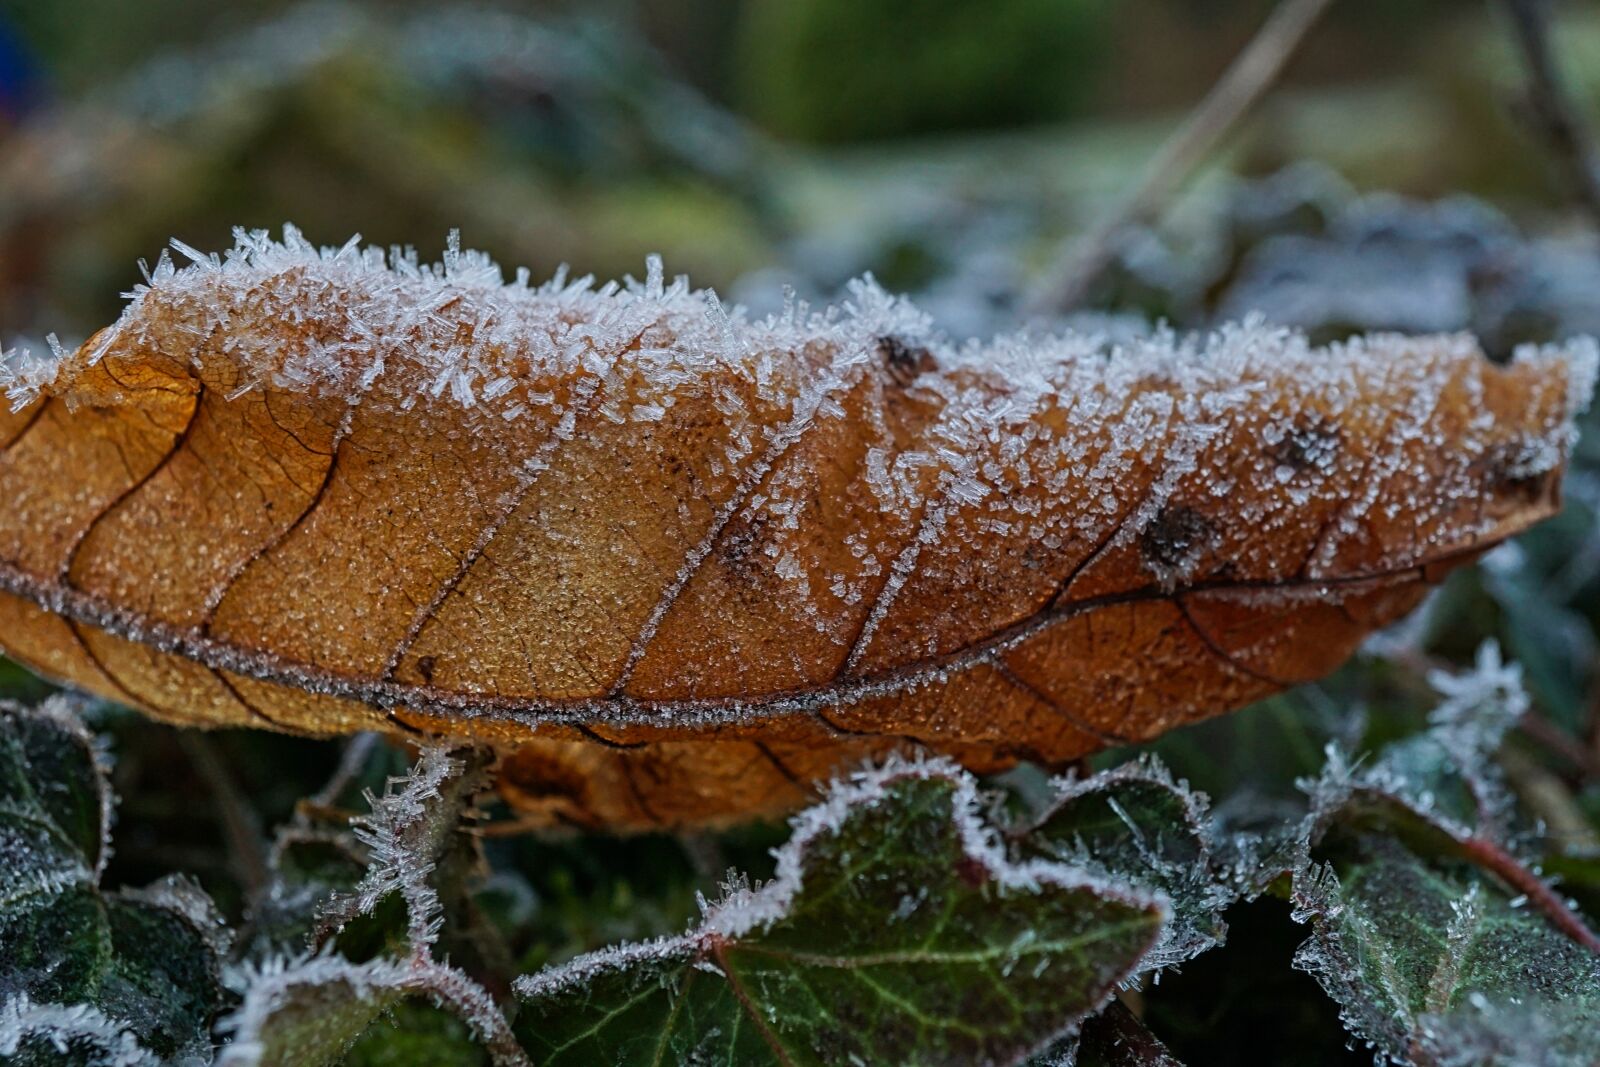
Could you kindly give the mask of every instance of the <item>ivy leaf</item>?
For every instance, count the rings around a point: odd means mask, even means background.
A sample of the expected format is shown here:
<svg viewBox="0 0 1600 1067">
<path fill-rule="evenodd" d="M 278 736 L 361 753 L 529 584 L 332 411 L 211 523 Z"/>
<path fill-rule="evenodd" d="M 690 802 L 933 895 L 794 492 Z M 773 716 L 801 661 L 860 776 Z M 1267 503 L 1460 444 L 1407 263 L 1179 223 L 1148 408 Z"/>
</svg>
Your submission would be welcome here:
<svg viewBox="0 0 1600 1067">
<path fill-rule="evenodd" d="M 1327 841 L 1317 852 L 1323 861 L 1296 878 L 1295 899 L 1301 915 L 1313 922 L 1313 937 L 1296 957 L 1297 965 L 1313 974 L 1340 1005 L 1347 1027 L 1375 1048 L 1381 1060 L 1395 1062 L 1588 1063 L 1600 1024 L 1600 956 L 1556 928 L 1547 917 L 1472 863 L 1445 855 L 1419 855 L 1394 836 L 1370 831 Z M 1449 1049 L 1524 1049 L 1533 1042 L 1538 1055 L 1457 1058 L 1443 1054 Z M 1526 1024 L 1534 1015 L 1543 1022 L 1532 1030 Z"/>
<path fill-rule="evenodd" d="M 1592 1063 L 1593 1035 L 1600 1030 L 1600 940 L 1519 854 L 1521 842 L 1510 832 L 1514 814 L 1489 757 L 1508 726 L 1527 704 L 1516 669 L 1502 665 L 1496 649 L 1486 644 L 1473 671 L 1432 679 L 1446 696 L 1433 713 L 1433 730 L 1388 749 L 1370 768 L 1349 768 L 1335 753 L 1313 792 L 1313 811 L 1306 824 L 1303 861 L 1293 876 L 1293 898 L 1299 920 L 1312 924 L 1312 937 L 1296 955 L 1296 965 L 1314 975 L 1340 1007 L 1347 1028 L 1372 1046 L 1383 1063 L 1563 1064 Z"/>
<path fill-rule="evenodd" d="M 1154 1034 L 1120 1002 L 1112 1002 L 1104 1012 L 1086 1021 L 1079 1037 L 1073 1067 L 1183 1067 L 1180 1063 Z"/>
<path fill-rule="evenodd" d="M 358 964 L 331 954 L 265 962 L 240 977 L 246 992 L 243 1004 L 220 1027 L 232 1038 L 218 1060 L 218 1067 L 324 1067 L 341 1062 L 347 1052 L 365 1040 L 385 1013 L 432 1003 L 448 1009 L 466 1027 L 471 1039 L 496 1067 L 528 1067 L 528 1060 L 512 1036 L 492 999 L 476 984 L 451 967 L 420 958 L 405 960 L 381 957 Z"/>
<path fill-rule="evenodd" d="M 756 1064 L 1018 1062 L 1097 1008 L 1158 939 L 1167 911 L 1157 898 L 1051 861 L 1010 862 L 978 815 L 973 779 L 947 764 L 893 762 L 835 787 L 826 801 L 796 817 L 794 836 L 778 853 L 777 877 L 758 889 L 736 883 L 690 934 L 602 951 L 517 982 L 524 1004 L 517 1031 L 542 1065 L 711 1061 Z"/>
<path fill-rule="evenodd" d="M 1057 782 L 1055 799 L 1020 841 L 1029 852 L 1163 895 L 1171 902 L 1172 916 L 1155 948 L 1145 957 L 1141 970 L 1157 970 L 1180 963 L 1218 944 L 1227 931 L 1221 914 L 1236 897 L 1214 859 L 1207 798 L 1175 780 L 1157 759 L 1148 756 L 1082 780 L 1068 779 Z"/>
<path fill-rule="evenodd" d="M 174 875 L 144 889 L 106 893 L 97 885 L 107 857 L 112 800 L 102 755 L 67 698 L 54 698 L 31 710 L 0 701 L 0 860 L 5 866 L 4 891 L 0 894 L 0 1051 L 26 1059 L 45 1047 L 83 1063 L 176 1061 L 203 1055 L 210 1049 L 209 1024 L 226 1001 L 219 970 L 226 945 L 221 921 L 208 897 L 194 884 Z"/>
<path fill-rule="evenodd" d="M 364 1032 L 342 1059 L 340 1067 L 391 1067 L 396 1064 L 447 1064 L 451 1067 L 485 1067 L 493 1062 L 492 1056 L 477 1039 L 470 1026 L 457 1015 L 414 997 L 394 1006 Z"/>
<path fill-rule="evenodd" d="M 405 1047 L 409 1036 L 382 1021 L 395 1010 L 410 1016 L 432 1004 L 456 1017 L 459 1032 L 436 1034 L 442 1041 L 464 1037 L 499 1067 L 526 1067 L 528 1061 L 490 993 L 465 972 L 433 957 L 452 900 L 478 858 L 474 845 L 462 853 L 460 826 L 485 782 L 486 752 L 433 746 L 423 749 L 410 774 L 388 778 L 381 793 L 365 792 L 371 812 L 355 819 L 353 839 L 298 831 L 281 837 L 274 858 L 275 887 L 291 897 L 352 880 L 353 842 L 357 840 L 366 854 L 357 861 L 365 868 L 348 891 L 326 897 L 317 911 L 323 948 L 290 956 L 268 955 L 240 969 L 234 979 L 243 1001 L 218 1027 L 232 1038 L 219 1061 L 220 1067 L 321 1067 L 339 1062 L 354 1049 L 381 1060 L 391 1039 Z M 295 907 L 284 907 L 285 929 L 294 930 Z M 337 953 L 358 949 L 358 960 Z"/>
<path fill-rule="evenodd" d="M 1121 1001 L 1113 1000 L 1098 1014 L 1083 1021 L 1079 1032 L 1067 1035 L 1026 1062 L 1028 1067 L 1183 1067 L 1162 1042 Z"/>
</svg>

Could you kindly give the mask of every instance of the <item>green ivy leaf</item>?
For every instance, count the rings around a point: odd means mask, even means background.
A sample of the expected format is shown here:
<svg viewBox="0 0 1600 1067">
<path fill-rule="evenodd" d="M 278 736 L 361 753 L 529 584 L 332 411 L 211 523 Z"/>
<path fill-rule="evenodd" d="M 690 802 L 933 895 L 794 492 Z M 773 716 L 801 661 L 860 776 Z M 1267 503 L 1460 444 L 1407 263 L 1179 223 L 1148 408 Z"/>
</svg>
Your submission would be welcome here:
<svg viewBox="0 0 1600 1067">
<path fill-rule="evenodd" d="M 1600 1023 L 1600 957 L 1562 932 L 1543 914 L 1473 863 L 1446 855 L 1418 855 L 1394 836 L 1368 832 L 1325 840 L 1320 862 L 1296 878 L 1295 897 L 1300 913 L 1313 922 L 1313 937 L 1296 957 L 1296 964 L 1314 975 L 1339 1004 L 1347 1026 L 1386 1059 L 1401 1062 L 1588 1064 Z M 1514 1055 L 1458 1057 L 1445 1052 L 1498 1048 Z M 1526 1025 L 1536 1015 L 1542 1025 Z"/>
<path fill-rule="evenodd" d="M 893 764 L 838 785 L 825 802 L 795 818 L 793 837 L 778 853 L 777 878 L 759 889 L 737 883 L 690 934 L 598 952 L 517 982 L 524 1003 L 516 1031 L 541 1065 L 727 1062 L 762 1064 L 1018 1062 L 1095 1010 L 1137 965 L 1159 936 L 1167 909 L 1154 897 L 1048 860 L 1010 862 L 977 814 L 978 798 L 971 777 L 943 763 Z"/>
<path fill-rule="evenodd" d="M 491 1062 L 502 1067 L 527 1067 L 528 1062 L 490 995 L 460 971 L 420 955 L 405 960 L 382 956 L 359 964 L 332 954 L 261 963 L 241 977 L 245 1001 L 220 1026 L 232 1038 L 217 1061 L 217 1067 L 323 1067 L 342 1062 L 347 1053 L 370 1042 L 366 1055 L 395 1033 L 383 1018 L 396 1010 L 406 1014 L 430 1003 L 446 1009 L 460 1021 L 470 1039 Z"/>
<path fill-rule="evenodd" d="M 414 999 L 398 1004 L 368 1027 L 343 1058 L 340 1067 L 392 1067 L 397 1064 L 447 1064 L 451 1067 L 485 1067 L 493 1061 L 469 1026 L 458 1016 L 427 1003 Z"/>
<path fill-rule="evenodd" d="M 1180 1063 L 1154 1034 L 1120 1002 L 1113 1002 L 1099 1015 L 1085 1022 L 1078 1043 L 1073 1067 L 1183 1067 Z"/>
<path fill-rule="evenodd" d="M 1514 814 L 1488 757 L 1526 701 L 1516 669 L 1504 667 L 1492 645 L 1484 647 L 1476 670 L 1432 679 L 1446 697 L 1434 711 L 1432 731 L 1392 747 L 1369 768 L 1350 768 L 1335 754 L 1312 792 L 1313 810 L 1305 828 L 1304 857 L 1293 878 L 1296 918 L 1312 923 L 1312 937 L 1296 955 L 1296 965 L 1314 975 L 1339 1006 L 1347 1028 L 1373 1047 L 1383 1062 L 1435 1064 L 1575 1064 L 1592 1062 L 1594 1033 L 1600 1032 L 1600 940 L 1525 860 L 1509 830 Z"/>
<path fill-rule="evenodd" d="M 7 872 L 0 898 L 0 976 L 0 1052 L 24 1058 L 42 1040 L 64 1056 L 92 1063 L 101 1055 L 176 1061 L 208 1054 L 210 1024 L 226 1000 L 219 973 L 225 945 L 222 923 L 208 897 L 195 885 L 175 875 L 144 889 L 106 893 L 97 885 L 105 863 L 112 799 L 101 754 L 68 699 L 56 698 L 30 710 L 0 701 L 0 861 Z M 50 1019 L 62 1025 L 52 1036 Z"/>
<path fill-rule="evenodd" d="M 295 931 L 294 915 L 305 914 L 304 897 L 326 890 L 314 912 L 323 939 L 321 952 L 261 957 L 237 976 L 243 1002 L 219 1027 L 232 1038 L 218 1061 L 219 1067 L 327 1067 L 352 1054 L 382 1062 L 427 1062 L 421 1047 L 437 1048 L 452 1041 L 503 1067 L 526 1067 L 527 1062 L 491 995 L 465 972 L 434 958 L 433 951 L 447 920 L 466 921 L 450 903 L 482 863 L 475 845 L 458 831 L 485 779 L 486 751 L 425 748 L 410 775 L 388 779 L 381 795 L 367 792 L 371 813 L 353 820 L 353 836 L 297 827 L 279 836 L 273 859 L 273 894 L 289 901 L 279 912 L 283 930 Z M 393 1017 L 425 1017 L 429 1003 L 450 1013 L 459 1024 L 414 1035 L 392 1023 Z M 451 1055 L 447 1062 L 472 1062 L 472 1057 Z"/>
<path fill-rule="evenodd" d="M 333 955 L 275 963 L 271 961 L 245 975 L 246 996 L 241 1008 L 225 1021 L 223 1028 L 232 1038 L 218 1060 L 219 1067 L 291 1067 L 298 1064 L 313 1067 L 337 1063 L 344 1053 L 382 1013 L 404 1000 L 403 969 L 387 958 L 358 965 Z"/>
<path fill-rule="evenodd" d="M 1026 851 L 1166 896 L 1173 914 L 1159 941 L 1140 967 L 1144 971 L 1173 966 L 1219 944 L 1227 931 L 1221 915 L 1237 896 L 1214 861 L 1207 798 L 1189 789 L 1186 782 L 1175 781 L 1159 761 L 1151 755 L 1084 779 L 1058 781 L 1054 800 L 1020 841 Z"/>
</svg>

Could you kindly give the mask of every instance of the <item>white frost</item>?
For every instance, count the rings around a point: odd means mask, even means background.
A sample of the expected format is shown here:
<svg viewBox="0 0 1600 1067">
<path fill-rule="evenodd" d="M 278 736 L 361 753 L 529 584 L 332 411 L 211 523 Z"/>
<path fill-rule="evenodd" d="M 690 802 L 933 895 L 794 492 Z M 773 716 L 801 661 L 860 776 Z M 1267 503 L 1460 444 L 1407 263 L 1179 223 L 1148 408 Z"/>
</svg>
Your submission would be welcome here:
<svg viewBox="0 0 1600 1067">
<path fill-rule="evenodd" d="M 81 1062 L 97 1067 L 157 1067 L 162 1061 L 141 1046 L 133 1034 L 90 1004 L 69 1005 L 33 1003 L 25 992 L 0 1003 L 0 1056 L 11 1057 L 30 1039 L 47 1042 L 65 1059 L 70 1051 L 74 1062 Z"/>
<path fill-rule="evenodd" d="M 586 984 L 597 975 L 623 969 L 641 961 L 691 958 L 710 940 L 736 940 L 765 929 L 786 916 L 804 887 L 807 850 L 816 842 L 837 832 L 852 814 L 885 801 L 890 785 L 908 779 L 944 779 L 956 785 L 951 813 L 966 855 L 1002 887 L 1033 891 L 1048 886 L 1069 889 L 1087 888 L 1135 906 L 1160 908 L 1164 923 L 1168 912 L 1165 900 L 1059 863 L 1035 859 L 1014 862 L 1007 855 L 993 828 L 981 817 L 982 805 L 974 777 L 947 759 L 908 759 L 896 756 L 833 784 L 824 800 L 791 819 L 792 835 L 776 853 L 776 877 L 761 886 L 751 886 L 738 879 L 726 886 L 723 900 L 705 907 L 700 926 L 687 934 L 613 947 L 583 955 L 563 965 L 517 979 L 513 988 L 524 998 L 542 997 Z"/>
</svg>

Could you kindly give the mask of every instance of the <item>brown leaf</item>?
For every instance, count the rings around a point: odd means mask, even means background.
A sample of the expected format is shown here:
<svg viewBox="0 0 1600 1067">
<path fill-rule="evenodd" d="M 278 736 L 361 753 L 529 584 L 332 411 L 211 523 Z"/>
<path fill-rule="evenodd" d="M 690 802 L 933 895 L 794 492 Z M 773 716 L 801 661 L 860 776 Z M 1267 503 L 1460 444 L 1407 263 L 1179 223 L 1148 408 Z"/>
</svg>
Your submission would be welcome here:
<svg viewBox="0 0 1600 1067">
<path fill-rule="evenodd" d="M 634 826 L 696 822 L 789 808 L 838 765 L 901 746 L 930 747 L 984 770 L 1026 758 L 1054 764 L 1230 709 L 1334 668 L 1370 630 L 1404 613 L 1449 569 L 1557 509 L 1558 477 L 1593 376 L 1593 346 L 1528 353 L 1507 367 L 1492 367 L 1464 337 L 1378 337 L 1329 350 L 1254 324 L 1181 344 L 1161 336 L 1112 354 L 1095 338 L 1027 339 L 953 348 L 913 309 L 864 284 L 842 314 L 730 322 L 712 297 L 652 277 L 624 288 L 504 285 L 487 259 L 453 250 L 437 269 L 347 249 L 318 254 L 291 231 L 283 245 L 250 234 L 228 258 L 176 271 L 164 262 L 117 324 L 61 360 L 12 358 L 10 390 L 21 406 L 0 416 L 0 644 L 37 670 L 172 721 L 331 733 L 373 728 L 464 733 L 504 747 L 503 791 L 534 820 Z"/>
</svg>

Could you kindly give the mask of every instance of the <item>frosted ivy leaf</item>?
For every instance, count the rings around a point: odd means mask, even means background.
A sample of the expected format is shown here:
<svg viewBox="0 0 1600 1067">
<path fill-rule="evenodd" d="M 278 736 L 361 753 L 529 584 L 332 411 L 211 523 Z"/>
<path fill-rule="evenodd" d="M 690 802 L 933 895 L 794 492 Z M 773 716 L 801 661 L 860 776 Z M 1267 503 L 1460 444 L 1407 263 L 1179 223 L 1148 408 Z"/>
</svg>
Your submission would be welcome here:
<svg viewBox="0 0 1600 1067">
<path fill-rule="evenodd" d="M 1208 799 L 1172 777 L 1158 760 L 1148 756 L 1081 780 L 1068 778 L 1054 783 L 1055 793 L 1043 815 L 1017 837 L 1020 845 L 1030 854 L 1040 855 L 1166 896 L 1173 912 L 1157 944 L 1141 963 L 1141 972 L 1158 972 L 1218 945 L 1226 932 L 1221 913 L 1236 897 L 1217 859 L 1211 835 Z"/>
<path fill-rule="evenodd" d="M 1419 1049 L 1457 1052 L 1421 1062 L 1574 1064 L 1587 1061 L 1600 1019 L 1600 955 L 1559 929 L 1523 896 L 1482 870 L 1449 855 L 1423 857 L 1389 834 L 1378 832 L 1324 846 L 1314 853 L 1331 866 L 1312 867 L 1296 877 L 1296 904 L 1313 925 L 1313 936 L 1296 956 L 1296 964 L 1314 975 L 1339 1005 L 1347 1028 L 1374 1048 L 1381 1062 L 1416 1063 Z M 1496 1047 L 1514 1053 L 1467 1060 L 1453 1058 L 1465 1050 Z M 1532 1045 L 1534 1055 L 1525 1059 L 1515 1050 Z M 1511 1019 L 1538 1020 L 1507 1029 Z"/>
<path fill-rule="evenodd" d="M 425 959 L 399 960 L 380 958 L 357 964 L 330 954 L 308 957 L 271 959 L 235 973 L 233 980 L 243 1002 L 218 1025 L 228 1040 L 217 1061 L 217 1067 L 332 1067 L 387 1012 L 409 1000 L 433 1003 L 459 1017 L 495 1067 L 528 1067 L 528 1059 L 511 1034 L 496 1003 L 482 988 L 457 969 Z"/>
<path fill-rule="evenodd" d="M 1348 1029 L 1373 1047 L 1382 1063 L 1578 1063 L 1592 1052 L 1592 1036 L 1600 1019 L 1600 939 L 1525 857 L 1526 843 L 1514 834 L 1515 812 L 1490 758 L 1506 725 L 1527 706 L 1517 671 L 1501 662 L 1497 649 L 1485 645 L 1473 670 L 1432 679 L 1443 694 L 1431 731 L 1390 747 L 1369 765 L 1349 766 L 1335 750 L 1321 779 L 1311 785 L 1313 806 L 1292 888 L 1298 918 L 1312 925 L 1312 935 L 1295 958 L 1339 1004 Z"/>
<path fill-rule="evenodd" d="M 1137 890 L 1048 860 L 1010 861 L 979 816 L 973 780 L 946 763 L 891 763 L 837 785 L 824 801 L 796 818 L 792 840 L 779 852 L 776 880 L 757 888 L 735 881 L 696 929 L 678 937 L 605 949 L 519 981 L 518 1032 L 541 1064 L 696 1062 L 702 1060 L 756 1064 L 1019 1062 L 1100 1005 L 1152 945 L 1166 915 L 1161 902 Z"/>
<path fill-rule="evenodd" d="M 24 1062 L 50 1062 L 49 1049 L 86 1064 L 200 1063 L 210 1047 L 209 1024 L 224 1002 L 219 970 L 227 945 L 226 929 L 210 900 L 194 883 L 175 875 L 143 889 L 101 890 L 112 804 L 104 753 L 82 724 L 74 701 L 57 697 L 32 710 L 0 701 L 0 950 L 0 1049 Z"/>
</svg>

